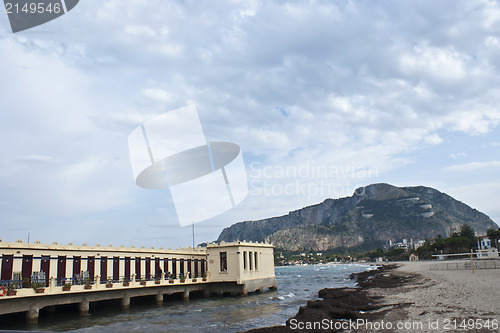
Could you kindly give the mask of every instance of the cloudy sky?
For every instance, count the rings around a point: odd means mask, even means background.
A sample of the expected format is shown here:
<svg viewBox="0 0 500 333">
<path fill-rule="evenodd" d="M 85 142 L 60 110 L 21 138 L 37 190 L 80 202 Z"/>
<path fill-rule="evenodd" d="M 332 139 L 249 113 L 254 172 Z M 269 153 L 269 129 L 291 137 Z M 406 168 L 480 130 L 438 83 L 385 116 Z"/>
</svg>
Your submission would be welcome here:
<svg viewBox="0 0 500 333">
<path fill-rule="evenodd" d="M 196 104 L 207 140 L 235 142 L 241 146 L 247 171 L 249 195 L 237 208 L 195 226 L 196 243 L 216 239 L 222 228 L 235 222 L 276 216 L 326 199 L 351 195 L 356 188 L 381 181 L 400 186 L 424 185 L 434 187 L 489 215 L 496 223 L 500 223 L 500 66 L 500 3 L 496 1 L 232 1 L 82 0 L 73 10 L 58 19 L 26 31 L 12 34 L 5 10 L 0 10 L 0 237 L 5 241 L 26 240 L 47 242 L 176 247 L 191 245 L 191 227 L 180 228 L 169 191 L 146 190 L 135 185 L 128 153 L 128 137 L 132 130 L 152 117 L 187 105 Z"/>
</svg>

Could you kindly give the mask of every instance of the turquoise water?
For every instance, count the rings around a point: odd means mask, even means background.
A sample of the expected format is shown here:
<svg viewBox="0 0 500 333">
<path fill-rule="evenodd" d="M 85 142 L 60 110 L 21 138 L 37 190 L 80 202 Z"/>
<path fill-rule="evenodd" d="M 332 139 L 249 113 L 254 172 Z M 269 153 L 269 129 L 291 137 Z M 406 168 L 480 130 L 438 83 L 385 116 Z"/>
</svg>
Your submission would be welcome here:
<svg viewBox="0 0 500 333">
<path fill-rule="evenodd" d="M 297 266 L 277 267 L 276 274 L 279 288 L 275 291 L 253 294 L 246 297 L 234 296 L 203 298 L 194 298 L 189 301 L 175 300 L 166 300 L 162 306 L 155 305 L 153 300 L 132 305 L 129 310 L 121 310 L 119 304 L 110 304 L 91 311 L 89 317 L 79 317 L 75 311 L 61 313 L 47 314 L 42 313 L 39 324 L 30 326 L 3 327 L 7 329 L 19 329 L 52 331 L 99 332 L 235 332 L 266 326 L 281 325 L 289 318 L 295 315 L 301 305 L 305 305 L 307 301 L 316 297 L 319 290 L 323 288 L 332 288 L 356 285 L 349 277 L 350 274 L 373 268 L 367 265 L 350 264 L 340 265 Z"/>
</svg>

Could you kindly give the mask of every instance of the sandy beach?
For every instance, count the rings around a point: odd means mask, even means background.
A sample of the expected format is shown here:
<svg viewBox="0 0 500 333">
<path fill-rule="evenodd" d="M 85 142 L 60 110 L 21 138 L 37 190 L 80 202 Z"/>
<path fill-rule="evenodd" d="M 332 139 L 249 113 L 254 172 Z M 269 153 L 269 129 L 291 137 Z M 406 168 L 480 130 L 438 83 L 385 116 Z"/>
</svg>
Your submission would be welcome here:
<svg viewBox="0 0 500 333">
<path fill-rule="evenodd" d="M 251 332 L 387 332 L 498 332 L 500 321 L 500 269 L 467 270 L 458 270 L 436 271 L 429 268 L 436 262 L 397 262 L 383 265 L 376 270 L 363 272 L 352 276 L 358 280 L 358 288 L 323 289 L 319 293 L 319 299 L 310 301 L 299 309 L 297 315 L 287 321 L 286 326 L 278 326 L 252 330 Z"/>
<path fill-rule="evenodd" d="M 399 267 L 389 273 L 413 277 L 412 282 L 397 287 L 384 289 L 378 288 L 369 288 L 368 294 L 374 296 L 383 296 L 382 303 L 388 305 L 405 304 L 390 311 L 384 316 L 384 320 L 394 322 L 404 322 L 408 326 L 414 323 L 418 329 L 418 322 L 422 323 L 423 327 L 419 331 L 428 332 L 447 331 L 496 332 L 500 330 L 483 327 L 489 318 L 490 323 L 500 322 L 500 269 L 475 270 L 474 274 L 471 270 L 429 271 L 430 262 L 398 262 Z"/>
</svg>

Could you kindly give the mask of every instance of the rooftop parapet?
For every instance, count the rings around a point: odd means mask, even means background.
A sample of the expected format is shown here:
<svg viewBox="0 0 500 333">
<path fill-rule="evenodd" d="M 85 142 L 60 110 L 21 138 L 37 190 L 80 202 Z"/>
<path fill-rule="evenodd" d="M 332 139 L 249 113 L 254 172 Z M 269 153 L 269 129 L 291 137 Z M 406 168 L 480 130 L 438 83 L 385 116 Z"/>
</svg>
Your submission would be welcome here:
<svg viewBox="0 0 500 333">
<path fill-rule="evenodd" d="M 216 242 L 208 243 L 206 248 L 221 247 L 244 246 L 261 247 L 275 248 L 274 247 L 274 245 L 269 243 L 264 242 L 242 241 L 228 242 L 222 241 L 218 243 Z"/>
<path fill-rule="evenodd" d="M 68 245 L 61 245 L 56 242 L 49 244 L 43 244 L 39 241 L 35 241 L 34 243 L 23 243 L 21 239 L 14 242 L 6 242 L 0 241 L 0 249 L 38 250 L 48 250 L 71 251 L 83 251 L 118 252 L 149 253 L 162 253 L 185 254 L 203 254 L 206 252 L 206 248 L 201 247 L 193 248 L 191 247 L 174 249 L 176 250 L 159 248 L 160 249 L 155 249 L 155 247 L 147 248 L 144 245 L 139 248 L 134 246 L 126 247 L 123 245 L 119 246 L 101 246 L 99 243 L 94 246 L 90 246 L 85 243 L 81 245 L 75 245 L 72 243 L 68 243 Z"/>
</svg>

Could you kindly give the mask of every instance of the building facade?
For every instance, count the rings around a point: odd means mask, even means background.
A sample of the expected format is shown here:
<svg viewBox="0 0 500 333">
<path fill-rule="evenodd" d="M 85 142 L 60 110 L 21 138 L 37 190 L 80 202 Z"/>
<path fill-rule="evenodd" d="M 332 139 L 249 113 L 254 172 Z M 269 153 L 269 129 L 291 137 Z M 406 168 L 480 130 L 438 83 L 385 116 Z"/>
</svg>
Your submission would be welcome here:
<svg viewBox="0 0 500 333">
<path fill-rule="evenodd" d="M 160 278 L 163 273 L 166 278 L 191 277 L 201 277 L 206 274 L 206 249 L 202 248 L 174 250 L 117 247 L 96 245 L 92 246 L 59 245 L 59 244 L 24 243 L 18 241 L 14 243 L 0 242 L 0 247 L 2 254 L 1 260 L 0 277 L 2 281 L 31 279 L 32 275 L 45 276 L 45 283 L 48 287 L 50 277 L 57 279 L 57 286 L 66 283 L 77 284 L 88 278 L 92 283 L 99 282 L 105 283 L 110 280 L 114 282 L 126 280 L 151 280 Z"/>
<path fill-rule="evenodd" d="M 228 281 L 236 281 L 236 283 L 243 286 L 243 294 L 267 288 L 276 288 L 276 280 L 274 274 L 274 256 L 273 252 L 274 248 L 271 244 L 256 243 L 248 242 L 236 242 L 228 243 L 222 242 L 218 243 L 207 244 L 207 252 L 208 270 L 210 273 L 210 281 L 222 283 Z"/>
</svg>

